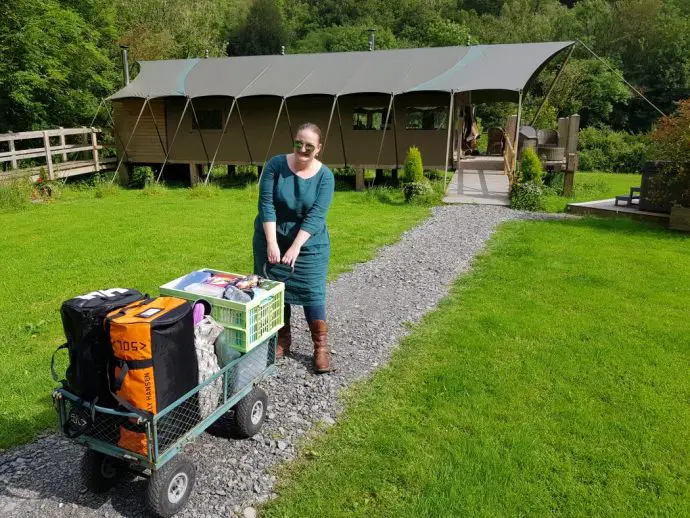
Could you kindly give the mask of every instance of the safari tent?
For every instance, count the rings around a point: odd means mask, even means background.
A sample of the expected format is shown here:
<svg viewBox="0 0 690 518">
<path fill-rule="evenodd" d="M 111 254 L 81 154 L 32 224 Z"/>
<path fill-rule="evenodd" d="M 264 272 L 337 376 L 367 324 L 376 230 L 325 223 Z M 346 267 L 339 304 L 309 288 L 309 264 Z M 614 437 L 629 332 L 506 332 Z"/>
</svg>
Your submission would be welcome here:
<svg viewBox="0 0 690 518">
<path fill-rule="evenodd" d="M 289 151 L 296 126 L 308 120 L 322 127 L 324 144 L 321 159 L 332 167 L 377 168 L 398 169 L 404 163 L 406 152 L 411 145 L 420 147 L 426 167 L 447 168 L 462 154 L 459 143 L 469 108 L 477 102 L 510 101 L 521 105 L 522 95 L 542 68 L 558 54 L 573 46 L 575 42 L 551 42 L 547 43 L 487 45 L 337 53 L 193 59 L 140 62 L 140 72 L 132 82 L 110 97 L 121 160 L 126 164 L 191 164 L 190 170 L 213 164 L 263 164 L 268 157 Z"/>
</svg>

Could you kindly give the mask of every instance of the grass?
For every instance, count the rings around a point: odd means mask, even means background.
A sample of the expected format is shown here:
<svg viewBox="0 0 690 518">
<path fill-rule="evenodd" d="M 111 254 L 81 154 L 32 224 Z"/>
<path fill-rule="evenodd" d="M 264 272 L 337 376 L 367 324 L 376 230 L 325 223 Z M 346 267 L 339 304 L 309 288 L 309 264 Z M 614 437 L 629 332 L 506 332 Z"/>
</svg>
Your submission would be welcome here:
<svg viewBox="0 0 690 518">
<path fill-rule="evenodd" d="M 159 285 L 192 269 L 207 266 L 230 271 L 249 272 L 252 268 L 252 238 L 257 196 L 255 185 L 240 189 L 221 189 L 211 186 L 188 189 L 149 188 L 142 191 L 124 191 L 105 184 L 92 188 L 65 188 L 59 201 L 42 204 L 29 204 L 24 210 L 1 213 L 0 262 L 0 343 L 4 346 L 0 370 L 0 448 L 27 441 L 40 431 L 55 425 L 56 418 L 49 398 L 54 385 L 49 373 L 50 357 L 55 347 L 64 341 L 59 315 L 60 302 L 80 294 L 109 287 L 130 287 L 155 294 Z M 365 193 L 337 192 L 329 216 L 329 227 L 332 240 L 331 278 L 348 270 L 354 263 L 370 260 L 379 246 L 395 241 L 401 233 L 428 215 L 428 207 L 386 203 Z M 61 359 L 61 370 L 66 366 L 65 355 Z"/>
<path fill-rule="evenodd" d="M 611 173 L 601 172 L 577 172 L 575 176 L 574 189 L 574 196 L 567 198 L 560 196 L 552 195 L 544 197 L 545 212 L 564 212 L 568 203 L 573 203 L 613 198 L 617 195 L 628 194 L 630 187 L 636 186 L 640 186 L 641 179 L 641 175 L 637 174 Z"/>
<path fill-rule="evenodd" d="M 488 516 L 690 516 L 690 319 L 690 238 L 629 221 L 584 219 L 572 221 L 512 222 L 502 226 L 470 274 L 460 279 L 439 309 L 426 317 L 394 354 L 391 364 L 348 393 L 344 417 L 322 437 L 302 446 L 301 460 L 283 469 L 278 498 L 263 509 L 267 517 L 308 516 Z"/>
</svg>

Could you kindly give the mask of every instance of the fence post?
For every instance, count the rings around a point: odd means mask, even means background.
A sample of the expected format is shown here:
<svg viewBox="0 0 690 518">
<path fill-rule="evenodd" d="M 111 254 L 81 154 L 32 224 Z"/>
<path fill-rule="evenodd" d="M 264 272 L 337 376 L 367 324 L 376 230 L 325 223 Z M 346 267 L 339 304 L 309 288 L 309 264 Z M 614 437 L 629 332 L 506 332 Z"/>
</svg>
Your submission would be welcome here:
<svg viewBox="0 0 690 518">
<path fill-rule="evenodd" d="M 17 169 L 18 165 L 18 163 L 16 157 L 14 154 L 16 150 L 15 147 L 15 143 L 13 138 L 8 141 L 9 145 L 9 150 L 13 155 L 11 158 L 11 165 L 12 169 Z"/>
<path fill-rule="evenodd" d="M 65 136 L 63 132 L 64 128 L 63 127 L 59 127 L 59 137 L 60 147 L 64 149 L 66 146 L 66 141 Z M 63 163 L 68 161 L 67 160 L 67 155 L 66 151 L 62 151 L 62 159 Z"/>
<path fill-rule="evenodd" d="M 100 169 L 99 162 L 99 156 L 97 136 L 98 132 L 97 128 L 93 127 L 91 129 L 91 138 L 92 150 L 94 166 L 94 171 L 98 173 Z"/>
<path fill-rule="evenodd" d="M 43 131 L 43 137 L 46 160 L 46 163 L 49 181 L 54 179 L 53 174 L 54 176 L 52 157 L 51 148 L 49 138 L 48 131 Z"/>
</svg>

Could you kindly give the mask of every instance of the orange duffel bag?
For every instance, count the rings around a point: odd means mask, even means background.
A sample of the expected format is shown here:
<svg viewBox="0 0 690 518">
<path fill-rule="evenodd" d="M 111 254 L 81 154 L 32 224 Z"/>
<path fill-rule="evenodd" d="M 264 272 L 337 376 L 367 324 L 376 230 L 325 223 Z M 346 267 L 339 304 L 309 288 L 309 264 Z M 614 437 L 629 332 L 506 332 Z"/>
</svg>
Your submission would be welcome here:
<svg viewBox="0 0 690 518">
<path fill-rule="evenodd" d="M 175 297 L 160 297 L 134 303 L 108 314 L 106 321 L 113 352 L 112 391 L 118 402 L 127 410 L 148 417 L 159 412 L 198 385 L 198 369 L 194 341 L 194 329 L 191 303 Z M 145 455 L 147 441 L 135 432 L 129 427 L 120 430 L 120 446 Z"/>
</svg>

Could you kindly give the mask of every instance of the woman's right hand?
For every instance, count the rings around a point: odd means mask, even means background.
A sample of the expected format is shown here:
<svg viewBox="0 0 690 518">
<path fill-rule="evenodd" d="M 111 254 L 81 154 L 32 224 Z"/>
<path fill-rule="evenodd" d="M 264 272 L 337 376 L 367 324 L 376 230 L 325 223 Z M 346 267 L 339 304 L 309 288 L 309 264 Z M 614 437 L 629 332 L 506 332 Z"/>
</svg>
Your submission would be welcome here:
<svg viewBox="0 0 690 518">
<path fill-rule="evenodd" d="M 275 242 L 271 243 L 268 243 L 267 251 L 268 259 L 269 264 L 275 264 L 279 263 L 281 258 L 280 255 L 280 250 L 278 244 Z"/>
</svg>

